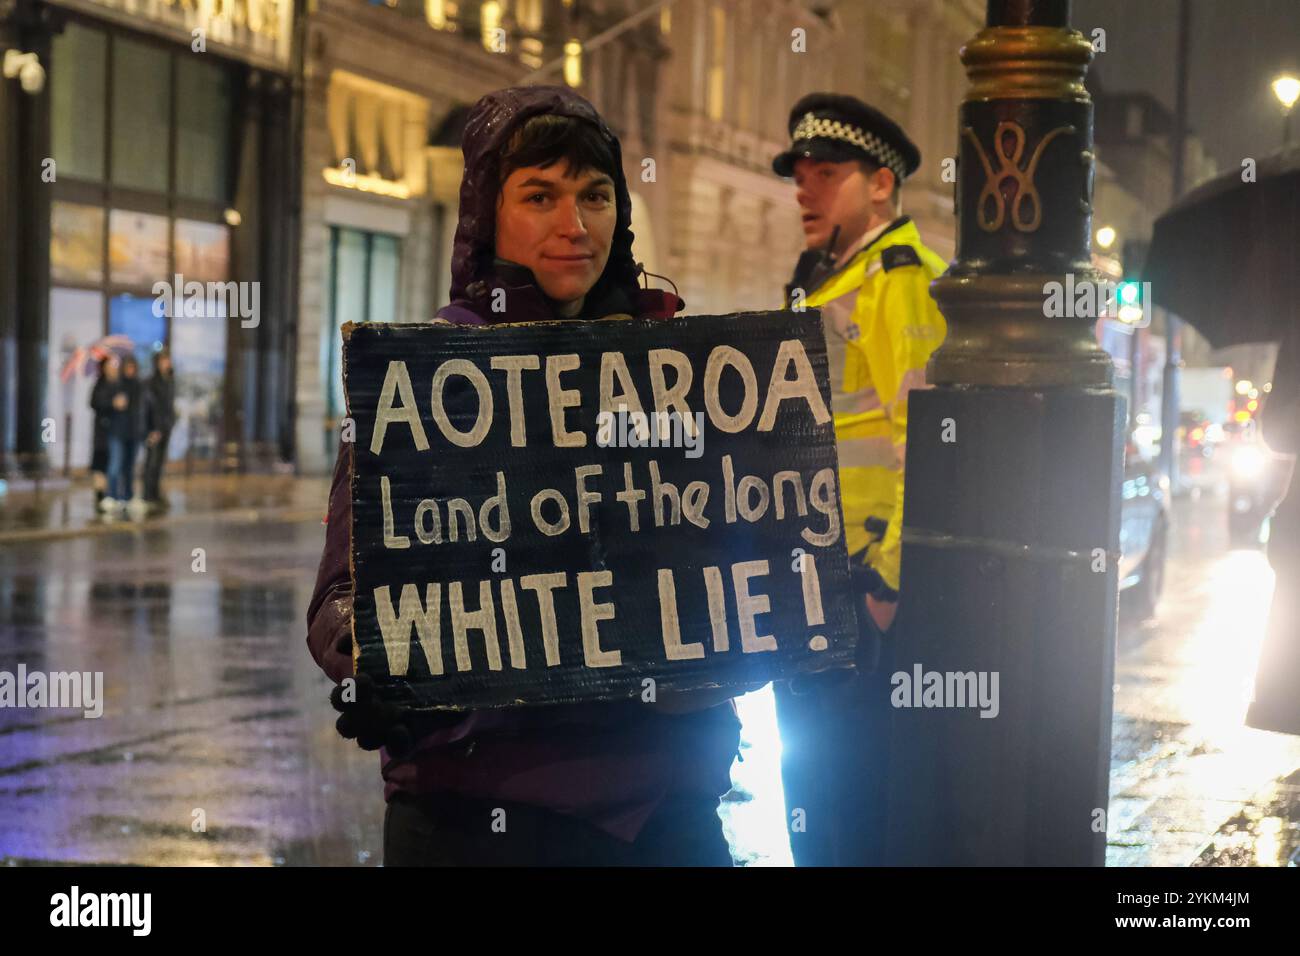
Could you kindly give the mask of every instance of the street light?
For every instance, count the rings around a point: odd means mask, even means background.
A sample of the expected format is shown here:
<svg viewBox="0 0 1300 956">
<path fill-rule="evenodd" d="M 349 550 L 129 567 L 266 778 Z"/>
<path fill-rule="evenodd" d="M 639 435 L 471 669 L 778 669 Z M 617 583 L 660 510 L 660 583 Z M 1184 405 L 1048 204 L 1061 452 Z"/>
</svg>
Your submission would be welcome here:
<svg viewBox="0 0 1300 956">
<path fill-rule="evenodd" d="M 1117 235 L 1115 230 L 1109 226 L 1104 226 L 1097 231 L 1096 236 L 1096 240 L 1099 247 L 1104 250 L 1110 249 L 1114 243 Z"/>
<path fill-rule="evenodd" d="M 1300 97 L 1300 79 L 1291 74 L 1283 74 L 1273 80 L 1272 89 L 1275 95 L 1284 108 L 1284 125 L 1283 148 L 1290 145 L 1290 115 L 1295 103 Z"/>
</svg>

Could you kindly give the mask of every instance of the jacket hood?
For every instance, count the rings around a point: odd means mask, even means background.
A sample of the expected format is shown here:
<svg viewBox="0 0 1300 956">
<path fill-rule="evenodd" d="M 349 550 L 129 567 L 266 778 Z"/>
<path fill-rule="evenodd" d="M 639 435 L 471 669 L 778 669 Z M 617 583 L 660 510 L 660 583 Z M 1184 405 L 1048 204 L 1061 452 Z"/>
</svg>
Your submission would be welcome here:
<svg viewBox="0 0 1300 956">
<path fill-rule="evenodd" d="M 615 231 L 606 268 L 587 297 L 589 303 L 624 303 L 627 309 L 634 309 L 638 298 L 639 269 L 632 255 L 631 199 L 623 170 L 620 143 L 589 101 L 564 86 L 530 86 L 508 88 L 487 94 L 478 101 L 468 114 L 461 143 L 465 169 L 460 192 L 459 218 L 454 240 L 450 297 L 452 305 L 470 309 L 489 321 L 492 317 L 484 306 L 494 284 L 518 287 L 518 274 L 498 283 L 495 256 L 495 228 L 501 154 L 513 133 L 532 117 L 541 114 L 563 115 L 594 124 L 609 144 L 614 161 L 613 174 L 617 214 Z"/>
</svg>

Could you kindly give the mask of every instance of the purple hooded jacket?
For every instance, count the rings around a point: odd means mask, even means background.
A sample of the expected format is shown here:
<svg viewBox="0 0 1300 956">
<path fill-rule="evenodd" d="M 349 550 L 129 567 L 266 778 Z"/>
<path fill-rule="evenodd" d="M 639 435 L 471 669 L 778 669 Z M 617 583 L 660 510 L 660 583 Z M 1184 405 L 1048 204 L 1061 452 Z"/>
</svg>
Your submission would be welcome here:
<svg viewBox="0 0 1300 956">
<path fill-rule="evenodd" d="M 576 816 L 630 843 L 666 796 L 688 792 L 718 796 L 730 789 L 730 765 L 738 747 L 739 723 L 731 702 L 679 715 L 667 715 L 636 700 L 475 711 L 422 737 L 411 755 L 397 762 L 381 751 L 386 800 L 398 791 L 416 794 L 441 793 L 532 805 Z M 464 174 L 452 264 L 452 301 L 437 316 L 460 325 L 557 319 L 550 301 L 535 283 L 529 269 L 494 258 L 499 156 L 510 135 L 531 116 L 550 112 L 594 123 L 609 141 L 614 158 L 617 220 L 607 267 L 586 298 L 579 319 L 624 314 L 669 318 L 684 305 L 675 294 L 638 288 L 639 268 L 632 256 L 631 205 L 617 140 L 587 101 L 564 87 L 524 87 L 498 91 L 481 98 L 469 115 L 463 137 Z M 351 657 L 339 644 L 351 629 L 352 585 L 349 572 L 351 444 L 341 442 L 331 487 L 325 546 L 308 615 L 308 645 L 315 660 L 335 683 L 354 673 Z M 487 306 L 496 287 L 507 288 L 508 311 L 497 315 Z"/>
</svg>

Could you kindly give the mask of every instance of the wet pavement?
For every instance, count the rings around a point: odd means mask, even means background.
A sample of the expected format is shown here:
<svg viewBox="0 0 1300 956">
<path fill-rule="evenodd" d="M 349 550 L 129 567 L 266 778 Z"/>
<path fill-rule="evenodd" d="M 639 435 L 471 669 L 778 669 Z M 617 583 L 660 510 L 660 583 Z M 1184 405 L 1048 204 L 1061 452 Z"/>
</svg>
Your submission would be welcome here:
<svg viewBox="0 0 1300 956">
<path fill-rule="evenodd" d="M 96 533 L 14 543 L 0 538 L 0 669 L 104 671 L 104 717 L 95 719 L 55 710 L 0 710 L 0 857 L 26 861 L 224 864 L 364 863 L 378 861 L 382 810 L 376 757 L 346 745 L 333 733 L 327 681 L 305 653 L 303 619 L 323 538 L 320 505 L 303 509 L 309 498 L 324 501 L 325 483 L 293 483 L 269 492 L 262 478 L 257 494 L 236 494 L 234 509 L 211 511 L 231 486 L 189 488 L 205 508 L 185 513 L 186 488 L 173 485 L 171 514 L 139 524 L 94 525 Z"/>
<path fill-rule="evenodd" d="M 0 859 L 7 863 L 294 864 L 376 865 L 381 859 L 383 801 L 377 759 L 335 736 L 327 683 L 306 652 L 304 615 L 323 538 L 324 481 L 262 476 L 242 479 L 213 477 L 173 483 L 171 512 L 139 522 L 102 523 L 90 511 L 87 492 L 0 501 L 0 669 L 104 671 L 104 717 L 90 720 L 68 710 L 0 709 Z M 1116 692 L 1108 862 L 1112 865 L 1285 865 L 1300 845 L 1300 739 L 1243 727 L 1273 576 L 1260 551 L 1228 551 L 1224 503 L 1209 487 L 1199 498 L 1178 500 L 1165 597 L 1155 622 L 1122 626 Z M 741 698 L 745 761 L 733 767 L 734 790 L 723 803 L 723 821 L 738 862 L 781 866 L 790 862 L 779 780 L 779 749 L 770 691 Z"/>
<path fill-rule="evenodd" d="M 1229 549 L 1226 504 L 1221 485 L 1204 481 L 1196 494 L 1176 500 L 1165 589 L 1155 620 L 1146 623 L 1122 622 L 1117 664 L 1107 861 L 1109 865 L 1293 865 L 1300 837 L 1300 737 L 1251 729 L 1244 726 L 1275 578 L 1262 549 Z"/>
<path fill-rule="evenodd" d="M 96 510 L 93 493 L 84 482 L 74 484 L 59 479 L 41 493 L 28 491 L 0 494 L 0 547 L 31 541 L 119 532 L 123 529 L 170 527 L 188 521 L 209 519 L 219 513 L 234 520 L 257 520 L 262 512 L 273 513 L 278 520 L 306 519 L 323 511 L 322 501 L 328 493 L 328 479 L 300 479 L 290 474 L 262 474 L 255 476 L 232 474 L 204 474 L 168 481 L 165 488 L 169 506 L 164 510 L 130 511 L 108 516 Z"/>
</svg>

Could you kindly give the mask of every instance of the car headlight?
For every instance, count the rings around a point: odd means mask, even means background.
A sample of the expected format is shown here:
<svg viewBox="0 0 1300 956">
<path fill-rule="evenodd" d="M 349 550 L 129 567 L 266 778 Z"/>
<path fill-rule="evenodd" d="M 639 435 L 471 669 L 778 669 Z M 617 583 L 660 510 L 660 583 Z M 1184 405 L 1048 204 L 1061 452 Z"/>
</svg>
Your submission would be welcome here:
<svg viewBox="0 0 1300 956">
<path fill-rule="evenodd" d="M 1253 479 L 1259 477 L 1263 472 L 1267 462 L 1265 454 L 1260 448 L 1252 445 L 1239 447 L 1232 456 L 1231 466 L 1234 476 L 1240 479 Z"/>
</svg>

